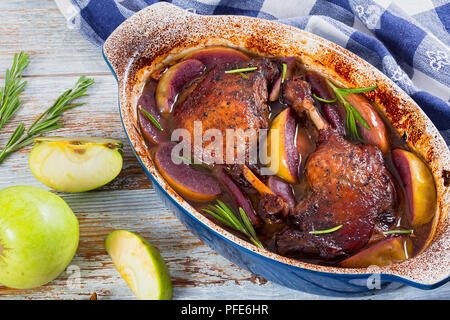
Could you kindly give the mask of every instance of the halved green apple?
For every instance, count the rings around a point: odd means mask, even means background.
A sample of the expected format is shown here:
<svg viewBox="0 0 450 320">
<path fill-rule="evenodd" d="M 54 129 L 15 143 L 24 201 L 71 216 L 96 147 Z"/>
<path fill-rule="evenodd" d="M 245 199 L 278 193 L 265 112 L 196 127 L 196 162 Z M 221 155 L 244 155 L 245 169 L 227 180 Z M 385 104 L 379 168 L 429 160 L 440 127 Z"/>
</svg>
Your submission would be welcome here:
<svg viewBox="0 0 450 320">
<path fill-rule="evenodd" d="M 116 230 L 109 234 L 105 242 L 105 248 L 112 260 L 115 266 L 130 288 L 139 300 L 171 300 L 173 292 L 169 271 L 163 259 L 158 251 L 152 247 L 150 243 L 141 237 L 131 232 L 123 230 Z"/>
<path fill-rule="evenodd" d="M 113 180 L 120 173 L 123 164 L 122 151 L 122 143 L 116 140 L 93 137 L 41 137 L 35 139 L 35 143 L 29 157 L 29 166 L 34 176 L 40 181 L 47 186 L 58 191 L 65 192 L 80 192 L 92 190 L 102 186 Z"/>
</svg>

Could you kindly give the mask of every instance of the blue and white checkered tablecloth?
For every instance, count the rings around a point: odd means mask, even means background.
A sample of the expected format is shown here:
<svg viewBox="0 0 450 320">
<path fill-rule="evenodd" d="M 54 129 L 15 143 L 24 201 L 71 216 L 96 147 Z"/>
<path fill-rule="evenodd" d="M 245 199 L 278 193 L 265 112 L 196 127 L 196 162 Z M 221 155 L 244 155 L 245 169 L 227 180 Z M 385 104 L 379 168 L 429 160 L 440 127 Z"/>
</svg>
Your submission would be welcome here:
<svg viewBox="0 0 450 320">
<path fill-rule="evenodd" d="M 379 69 L 394 81 L 417 102 L 435 124 L 449 145 L 450 143 L 450 1 L 443 0 L 300 0 L 172 0 L 173 4 L 199 14 L 214 15 L 218 14 L 245 15 L 278 21 L 310 32 L 332 41 L 355 53 Z M 141 9 L 158 1 L 154 0 L 56 0 L 70 27 L 77 29 L 83 36 L 95 45 L 100 46 L 113 30 L 126 19 Z"/>
</svg>

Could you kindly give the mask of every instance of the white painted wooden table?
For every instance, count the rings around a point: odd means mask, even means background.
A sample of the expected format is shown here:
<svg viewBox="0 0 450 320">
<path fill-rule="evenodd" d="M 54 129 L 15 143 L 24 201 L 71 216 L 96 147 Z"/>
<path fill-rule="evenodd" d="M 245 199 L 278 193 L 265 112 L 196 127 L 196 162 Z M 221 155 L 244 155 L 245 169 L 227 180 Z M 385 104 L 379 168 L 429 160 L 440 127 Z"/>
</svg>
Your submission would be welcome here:
<svg viewBox="0 0 450 320">
<path fill-rule="evenodd" d="M 77 194 L 59 194 L 66 200 L 78 217 L 80 224 L 81 237 L 78 251 L 68 270 L 53 282 L 38 288 L 27 290 L 15 290 L 0 286 L 0 299 L 87 299 L 95 291 L 100 299 L 134 299 L 133 295 L 112 264 L 103 247 L 103 242 L 107 234 L 113 230 L 121 228 L 140 233 L 157 247 L 168 264 L 173 281 L 175 299 L 321 299 L 328 298 L 291 290 L 261 279 L 231 263 L 207 247 L 184 228 L 181 224 L 156 196 L 149 181 L 144 174 L 127 143 L 120 121 L 117 105 L 117 86 L 114 78 L 103 60 L 100 49 L 91 45 L 76 32 L 66 28 L 66 23 L 52 0 L 0 0 L 0 72 L 2 76 L 12 60 L 13 52 L 24 50 L 31 55 L 31 63 L 26 72 L 28 84 L 23 97 L 25 104 L 21 110 L 0 133 L 0 146 L 4 145 L 12 130 L 23 120 L 28 124 L 54 101 L 56 97 L 66 89 L 71 88 L 79 76 L 84 74 L 95 79 L 96 83 L 89 91 L 90 95 L 86 100 L 87 105 L 70 111 L 64 116 L 65 128 L 58 131 L 57 135 L 97 135 L 125 141 L 124 158 L 124 170 L 115 181 L 96 191 Z M 26 148 L 7 159 L 0 167 L 0 188 L 16 185 L 30 185 L 48 189 L 35 179 L 28 168 L 27 161 L 30 148 Z M 427 292 L 405 286 L 392 293 L 371 297 L 373 299 L 450 299 L 450 283 L 438 289 Z"/>
</svg>

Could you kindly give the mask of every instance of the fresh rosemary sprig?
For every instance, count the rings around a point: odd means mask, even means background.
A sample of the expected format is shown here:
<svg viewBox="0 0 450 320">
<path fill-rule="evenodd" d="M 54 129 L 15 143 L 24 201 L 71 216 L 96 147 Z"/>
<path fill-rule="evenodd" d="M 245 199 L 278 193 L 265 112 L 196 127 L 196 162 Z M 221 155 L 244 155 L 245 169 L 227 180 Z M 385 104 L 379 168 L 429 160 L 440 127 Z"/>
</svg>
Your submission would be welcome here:
<svg viewBox="0 0 450 320">
<path fill-rule="evenodd" d="M 230 206 L 219 200 L 217 200 L 216 206 L 208 205 L 211 210 L 207 209 L 202 210 L 214 217 L 219 221 L 232 228 L 243 233 L 258 247 L 264 249 L 264 247 L 257 237 L 256 233 L 251 223 L 243 209 L 239 206 L 240 220 L 238 216 Z"/>
<path fill-rule="evenodd" d="M 81 76 L 73 88 L 66 91 L 54 102 L 54 104 L 38 117 L 26 131 L 25 126 L 22 122 L 15 130 L 5 146 L 0 153 L 0 162 L 1 164 L 8 155 L 32 143 L 35 137 L 42 134 L 61 128 L 63 124 L 58 122 L 61 118 L 62 113 L 72 108 L 84 105 L 84 103 L 72 104 L 71 101 L 80 97 L 86 96 L 85 92 L 89 86 L 93 84 L 95 80 Z"/>
<path fill-rule="evenodd" d="M 192 164 L 189 159 L 188 159 L 185 157 L 180 155 L 176 155 L 176 157 L 182 160 L 185 164 L 190 165 Z"/>
<path fill-rule="evenodd" d="M 4 126 L 7 121 L 17 112 L 23 103 L 19 98 L 20 95 L 23 91 L 27 83 L 26 81 L 22 82 L 22 72 L 29 65 L 28 55 L 22 51 L 19 53 L 15 53 L 11 68 L 6 70 L 4 85 L 0 90 L 0 129 Z"/>
<path fill-rule="evenodd" d="M 163 129 L 162 127 L 156 119 L 148 112 L 140 106 L 139 107 L 140 111 L 147 117 L 149 121 L 151 121 L 158 130 L 163 131 Z"/>
<path fill-rule="evenodd" d="M 334 232 L 340 229 L 344 225 L 339 225 L 335 227 L 330 229 L 324 230 L 311 231 L 308 233 L 313 234 L 325 234 Z"/>
<path fill-rule="evenodd" d="M 286 63 L 282 63 L 282 74 L 281 83 L 284 83 L 287 71 L 287 65 Z"/>
<path fill-rule="evenodd" d="M 333 103 L 338 101 L 345 107 L 347 116 L 346 121 L 346 127 L 352 136 L 362 141 L 357 128 L 356 120 L 362 124 L 366 129 L 371 130 L 370 126 L 367 122 L 361 115 L 344 97 L 349 95 L 351 93 L 359 93 L 371 91 L 377 88 L 377 86 L 373 86 L 364 88 L 339 88 L 335 86 L 332 82 L 326 79 L 327 84 L 328 84 L 335 94 L 336 98 L 332 100 L 328 100 L 320 98 L 313 94 L 314 98 L 320 101 L 327 103 Z"/>
<path fill-rule="evenodd" d="M 239 73 L 252 71 L 257 70 L 257 67 L 246 67 L 248 68 L 243 68 L 228 70 L 224 72 L 228 74 L 235 73 Z"/>
<path fill-rule="evenodd" d="M 201 169 L 199 170 L 210 172 L 210 169 L 200 164 L 194 163 L 193 163 L 188 159 L 185 157 L 180 155 L 176 155 L 176 157 L 180 159 L 186 164 L 197 169 Z"/>
<path fill-rule="evenodd" d="M 395 234 L 411 234 L 413 233 L 413 229 L 405 229 L 407 230 L 403 229 L 405 230 L 391 230 L 383 232 L 384 235 Z"/>
<path fill-rule="evenodd" d="M 337 101 L 337 98 L 329 100 L 324 99 L 319 97 L 313 93 L 313 97 L 317 100 L 325 103 L 333 103 Z"/>
</svg>

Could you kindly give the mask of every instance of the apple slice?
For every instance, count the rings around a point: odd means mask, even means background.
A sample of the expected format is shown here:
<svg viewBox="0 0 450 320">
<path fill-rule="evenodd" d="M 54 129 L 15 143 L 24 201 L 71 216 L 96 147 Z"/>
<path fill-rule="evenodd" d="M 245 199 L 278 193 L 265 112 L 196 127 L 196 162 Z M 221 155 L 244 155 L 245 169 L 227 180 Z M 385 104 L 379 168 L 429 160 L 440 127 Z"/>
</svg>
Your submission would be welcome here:
<svg viewBox="0 0 450 320">
<path fill-rule="evenodd" d="M 166 113 L 170 113 L 177 96 L 182 89 L 193 80 L 201 75 L 204 71 L 205 67 L 203 63 L 195 59 L 190 59 L 178 63 L 172 66 L 166 71 L 164 73 L 158 83 L 156 90 L 156 102 L 160 112 Z"/>
<path fill-rule="evenodd" d="M 392 158 L 395 166 L 399 173 L 405 189 L 409 211 L 408 218 L 412 226 L 417 226 L 425 224 L 432 220 L 435 214 L 437 202 L 436 195 L 436 189 L 432 173 L 422 160 L 414 154 L 408 151 L 400 149 L 396 149 L 392 151 Z"/>
<path fill-rule="evenodd" d="M 172 142 L 167 142 L 159 146 L 155 154 L 155 162 L 161 174 L 170 185 L 174 189 L 183 196 L 190 200 L 201 202 L 205 202 L 213 200 L 219 196 L 222 191 L 219 183 L 208 173 L 194 168 L 190 165 L 183 162 L 179 164 L 175 164 L 172 158 L 172 150 L 176 143 Z"/>
<path fill-rule="evenodd" d="M 29 157 L 29 167 L 34 176 L 45 185 L 55 190 L 63 192 L 80 192 L 92 190 L 102 186 L 110 182 L 120 173 L 123 164 L 122 151 L 122 142 L 116 140 L 93 137 L 42 137 L 35 139 L 35 143 Z"/>
<path fill-rule="evenodd" d="M 249 57 L 245 54 L 237 50 L 231 48 L 219 47 L 211 47 L 197 50 L 187 55 L 183 60 L 194 59 L 201 61 L 208 69 L 218 64 L 236 63 L 249 60 Z"/>
<path fill-rule="evenodd" d="M 268 186 L 272 192 L 284 200 L 290 209 L 293 209 L 295 206 L 295 199 L 293 190 L 291 185 L 289 184 L 285 181 L 275 176 L 270 176 L 268 180 Z"/>
<path fill-rule="evenodd" d="M 216 166 L 213 170 L 213 172 L 218 179 L 226 188 L 229 191 L 237 206 L 242 208 L 251 222 L 253 226 L 259 227 L 262 223 L 262 221 L 257 215 L 251 203 L 241 190 L 236 184 L 233 180 L 225 171 L 222 167 Z"/>
<path fill-rule="evenodd" d="M 138 123 L 142 133 L 146 140 L 154 144 L 158 144 L 165 140 L 167 133 L 167 127 L 166 121 L 162 117 L 156 104 L 155 98 L 155 94 L 157 83 L 153 81 L 149 81 L 146 85 L 137 103 L 137 109 Z M 146 111 L 146 112 L 152 116 L 161 127 L 162 128 L 157 127 L 142 110 Z"/>
<path fill-rule="evenodd" d="M 296 122 L 295 115 L 291 108 L 286 108 L 273 119 L 267 139 L 267 152 L 270 159 L 270 166 L 275 168 L 274 173 L 275 174 L 286 181 L 293 184 L 298 183 L 299 179 L 298 174 L 300 158 L 297 150 L 295 141 L 296 127 Z M 273 130 L 278 130 L 278 141 L 272 141 L 272 136 Z M 272 155 L 272 148 L 275 151 Z"/>
<path fill-rule="evenodd" d="M 346 117 L 345 110 L 339 106 L 339 102 L 330 103 L 326 103 L 316 100 L 316 102 L 320 107 L 325 117 L 332 127 L 332 128 L 336 129 L 339 134 L 345 135 L 346 131 L 345 124 L 345 119 Z M 327 83 L 325 78 L 316 72 L 312 71 L 307 71 L 305 75 L 308 82 L 311 86 L 311 90 L 314 94 L 320 98 L 327 100 L 332 100 L 336 97 L 333 91 Z"/>
<path fill-rule="evenodd" d="M 116 268 L 124 279 L 132 291 L 139 300 L 171 300 L 173 292 L 169 271 L 163 259 L 158 251 L 152 247 L 150 243 L 141 237 L 128 231 L 122 230 L 117 230 L 110 233 L 106 239 L 105 244 L 105 249 L 110 256 Z"/>
<path fill-rule="evenodd" d="M 281 65 L 285 64 L 286 66 L 285 72 L 282 70 L 279 76 L 273 85 L 269 95 L 269 101 L 273 102 L 274 101 L 278 100 L 279 96 L 280 96 L 282 84 L 285 79 L 288 79 L 292 77 L 295 72 L 297 64 L 295 57 L 286 57 L 278 59 Z M 284 80 L 283 77 L 283 72 L 284 74 Z"/>
<path fill-rule="evenodd" d="M 389 149 L 389 141 L 387 137 L 387 129 L 382 119 L 371 104 L 363 95 L 352 93 L 344 97 L 361 115 L 366 121 L 370 127 L 370 129 L 368 129 L 363 126 L 358 122 L 358 129 L 361 136 L 367 143 L 373 145 L 378 146 L 385 154 Z"/>
<path fill-rule="evenodd" d="M 343 267 L 352 268 L 361 268 L 375 265 L 380 267 L 392 264 L 394 262 L 408 259 L 411 255 L 413 246 L 410 238 L 406 236 L 398 236 L 381 241 L 340 262 L 339 265 Z"/>
</svg>

